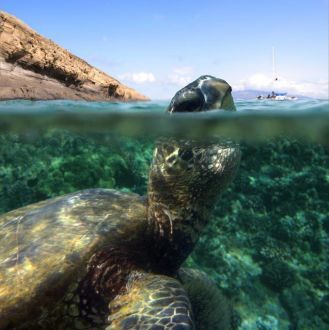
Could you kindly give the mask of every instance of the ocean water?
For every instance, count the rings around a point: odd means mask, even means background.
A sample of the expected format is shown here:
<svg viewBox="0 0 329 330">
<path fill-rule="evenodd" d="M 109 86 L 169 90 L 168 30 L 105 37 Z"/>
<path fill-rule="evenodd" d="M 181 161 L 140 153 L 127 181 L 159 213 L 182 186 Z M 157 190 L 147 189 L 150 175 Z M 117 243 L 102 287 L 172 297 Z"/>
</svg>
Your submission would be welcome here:
<svg viewBox="0 0 329 330">
<path fill-rule="evenodd" d="M 294 101 L 248 100 L 237 100 L 236 104 L 238 111 L 234 113 L 219 111 L 195 114 L 177 114 L 168 117 L 164 112 L 170 101 L 126 103 L 59 101 L 4 101 L 0 103 L 1 131 L 14 131 L 18 132 L 30 129 L 36 131 L 53 127 L 68 129 L 79 132 L 109 132 L 126 136 L 138 137 L 146 134 L 155 138 L 159 136 L 179 136 L 193 138 L 210 138 L 214 136 L 227 136 L 238 139 L 260 141 L 282 135 L 291 136 L 317 142 L 324 143 L 328 140 L 328 101 L 324 100 L 305 99 Z"/>
<path fill-rule="evenodd" d="M 231 328 L 248 330 L 303 329 L 329 329 L 329 141 L 329 101 L 305 99 L 296 101 L 236 100 L 237 113 L 214 111 L 206 114 L 180 114 L 169 116 L 163 112 L 169 103 L 165 101 L 138 103 L 100 103 L 61 101 L 5 101 L 0 103 L 0 214 L 39 201 L 83 189 L 101 187 L 146 195 L 148 176 L 155 141 L 164 136 L 169 136 L 204 141 L 218 137 L 237 141 L 241 145 L 242 156 L 240 168 L 235 180 L 221 196 L 216 205 L 211 223 L 205 230 L 192 254 L 184 265 L 205 271 L 230 300 L 234 310 Z"/>
</svg>

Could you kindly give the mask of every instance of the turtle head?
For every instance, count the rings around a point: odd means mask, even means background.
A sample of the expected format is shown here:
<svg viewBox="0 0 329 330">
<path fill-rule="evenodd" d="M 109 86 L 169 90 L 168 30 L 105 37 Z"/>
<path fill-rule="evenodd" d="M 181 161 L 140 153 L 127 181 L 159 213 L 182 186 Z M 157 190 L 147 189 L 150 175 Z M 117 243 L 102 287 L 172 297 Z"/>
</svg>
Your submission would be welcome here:
<svg viewBox="0 0 329 330">
<path fill-rule="evenodd" d="M 235 105 L 231 93 L 232 89 L 230 85 L 224 80 L 208 75 L 203 75 L 177 92 L 171 101 L 167 111 L 170 113 L 183 112 L 197 112 L 206 111 L 214 109 L 221 109 L 229 111 L 235 111 Z"/>
<path fill-rule="evenodd" d="M 217 195 L 223 188 L 224 178 L 230 177 L 228 172 L 223 176 L 223 171 L 227 171 L 231 153 L 235 154 L 236 149 L 232 142 L 226 143 L 222 140 L 209 141 L 195 141 L 188 139 L 182 140 L 170 138 L 172 139 L 162 139 L 158 145 L 156 150 L 155 157 L 159 159 L 164 176 L 169 180 L 170 177 L 175 177 L 174 181 L 184 189 L 184 188 L 191 192 L 196 190 L 203 191 L 207 195 L 210 191 Z M 203 75 L 177 92 L 173 98 L 167 110 L 170 114 L 188 112 L 198 112 L 214 110 L 235 111 L 235 105 L 231 94 L 232 88 L 226 81 L 209 75 Z M 222 184 L 218 185 L 214 184 L 218 179 Z M 213 182 L 215 187 L 208 183 Z"/>
<path fill-rule="evenodd" d="M 169 142 L 163 142 L 158 150 L 163 152 L 162 162 L 163 168 L 167 168 L 168 172 L 172 173 L 176 172 L 177 176 L 176 181 L 179 178 L 185 179 L 182 185 L 188 185 L 183 174 L 188 174 L 188 183 L 193 186 L 193 190 L 197 188 L 201 189 L 202 185 L 206 183 L 205 192 L 214 191 L 216 194 L 216 188 L 211 190 L 207 180 L 213 181 L 219 175 L 222 182 L 222 171 L 226 164 L 227 159 L 231 150 L 232 143 L 228 144 L 226 149 L 224 141 L 215 140 L 214 142 L 208 141 L 204 142 L 188 140 L 183 140 L 170 139 Z M 224 80 L 208 75 L 203 75 L 177 92 L 173 98 L 167 110 L 171 114 L 178 113 L 203 112 L 213 110 L 235 111 L 236 110 L 231 92 L 233 88 Z"/>
<path fill-rule="evenodd" d="M 239 147 L 235 143 L 225 140 L 195 141 L 190 139 L 164 138 L 157 141 L 150 173 L 148 191 L 148 218 L 155 232 L 157 246 L 161 246 L 160 242 L 163 241 L 162 247 L 157 254 L 157 258 L 167 265 L 173 263 L 172 268 L 177 267 L 191 251 L 199 236 L 202 229 L 209 219 L 209 213 L 212 209 L 218 196 L 234 178 L 239 163 L 240 155 Z M 168 113 L 197 112 L 219 109 L 231 111 L 235 110 L 233 99 L 231 95 L 231 88 L 226 81 L 210 76 L 202 76 L 176 93 L 168 108 Z"/>
</svg>

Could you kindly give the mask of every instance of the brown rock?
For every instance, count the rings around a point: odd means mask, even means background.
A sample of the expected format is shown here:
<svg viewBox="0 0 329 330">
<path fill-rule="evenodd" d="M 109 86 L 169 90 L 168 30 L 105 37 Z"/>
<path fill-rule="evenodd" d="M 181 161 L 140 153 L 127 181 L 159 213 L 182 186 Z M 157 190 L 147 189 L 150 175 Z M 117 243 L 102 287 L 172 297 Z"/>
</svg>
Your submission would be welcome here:
<svg viewBox="0 0 329 330">
<path fill-rule="evenodd" d="M 122 84 L 117 80 L 109 76 L 51 41 L 38 34 L 20 20 L 0 10 L 0 99 L 16 99 L 20 98 L 27 99 L 67 99 L 97 101 L 140 101 L 149 99 L 133 89 Z"/>
</svg>

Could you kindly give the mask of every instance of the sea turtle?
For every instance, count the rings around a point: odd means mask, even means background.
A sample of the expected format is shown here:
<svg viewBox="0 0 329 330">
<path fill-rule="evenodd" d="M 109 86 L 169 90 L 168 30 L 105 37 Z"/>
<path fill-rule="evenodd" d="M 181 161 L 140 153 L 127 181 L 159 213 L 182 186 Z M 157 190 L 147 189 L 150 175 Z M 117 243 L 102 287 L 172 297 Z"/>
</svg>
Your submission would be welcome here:
<svg viewBox="0 0 329 330">
<path fill-rule="evenodd" d="M 106 189 L 88 189 L 37 203 L 12 211 L 0 217 L 0 329 L 193 329 L 195 320 L 188 294 L 194 290 L 184 289 L 184 285 L 200 278 L 199 285 L 208 285 L 197 272 L 178 270 L 192 250 L 203 228 L 207 223 L 216 198 L 233 178 L 239 164 L 240 154 L 238 146 L 233 143 L 216 141 L 200 142 L 183 139 L 166 138 L 157 142 L 150 171 L 147 197 Z M 226 81 L 210 76 L 203 76 L 176 93 L 168 109 L 168 113 L 202 111 L 216 108 L 235 110 L 230 88 Z"/>
</svg>

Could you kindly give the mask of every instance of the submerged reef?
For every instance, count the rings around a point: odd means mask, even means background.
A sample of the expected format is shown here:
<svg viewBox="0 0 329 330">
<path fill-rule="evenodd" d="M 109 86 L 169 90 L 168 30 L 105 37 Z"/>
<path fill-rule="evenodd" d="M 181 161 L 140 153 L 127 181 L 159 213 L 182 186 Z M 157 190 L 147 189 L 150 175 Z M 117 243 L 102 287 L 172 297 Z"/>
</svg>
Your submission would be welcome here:
<svg viewBox="0 0 329 330">
<path fill-rule="evenodd" d="M 236 179 L 220 198 L 216 206 L 214 219 L 204 232 L 192 256 L 186 261 L 186 265 L 195 267 L 206 272 L 230 300 L 237 313 L 236 321 L 238 329 L 329 329 L 328 311 L 329 301 L 328 260 L 329 236 L 329 149 L 324 146 L 282 138 L 256 145 L 241 144 L 242 158 L 240 170 Z M 112 188 L 145 194 L 150 162 L 152 157 L 153 142 L 147 138 L 139 139 L 98 134 L 82 135 L 52 129 L 41 135 L 27 134 L 23 135 L 9 134 L 0 136 L 0 209 L 1 213 L 38 201 L 82 189 L 94 187 Z"/>
<path fill-rule="evenodd" d="M 241 314 L 242 324 L 240 329 L 328 329 L 328 319 L 323 312 L 327 299 L 325 298 L 329 288 L 327 258 L 329 245 L 327 225 L 329 210 L 329 149 L 324 146 L 281 138 L 257 145 L 242 145 L 242 162 L 237 178 L 219 200 L 215 212 L 216 220 L 209 225 L 200 240 L 190 262 L 207 271 L 235 302 Z"/>
<path fill-rule="evenodd" d="M 1 187 L 0 206 L 0 213 L 8 211 L 34 202 L 84 189 L 97 187 L 122 189 L 142 194 L 146 191 L 149 165 L 152 157 L 153 147 L 149 140 L 142 139 L 137 142 L 130 138 L 121 139 L 115 136 L 105 136 L 100 134 L 80 135 L 71 134 L 65 131 L 53 130 L 37 136 L 29 134 L 19 135 L 14 134 L 0 135 L 0 183 Z"/>
</svg>

